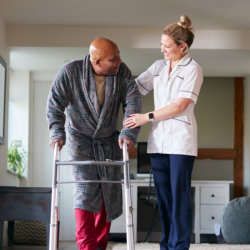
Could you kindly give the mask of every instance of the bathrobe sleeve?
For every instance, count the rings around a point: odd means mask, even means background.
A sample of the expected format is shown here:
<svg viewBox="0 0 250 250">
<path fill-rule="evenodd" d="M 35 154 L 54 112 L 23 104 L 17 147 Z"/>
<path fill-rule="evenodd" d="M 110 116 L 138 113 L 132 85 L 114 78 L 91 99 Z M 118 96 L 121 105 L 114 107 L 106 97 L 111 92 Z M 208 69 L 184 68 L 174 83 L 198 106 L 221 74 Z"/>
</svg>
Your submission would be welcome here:
<svg viewBox="0 0 250 250">
<path fill-rule="evenodd" d="M 131 114 L 137 113 L 141 113 L 141 105 L 142 107 L 141 101 L 141 97 L 137 87 L 135 81 L 132 76 L 130 71 L 126 66 L 123 71 L 123 82 L 121 90 L 121 102 L 123 106 L 124 116 L 124 120 L 128 118 Z M 135 143 L 136 143 L 138 135 L 140 129 L 139 127 L 134 129 L 126 128 L 123 125 L 119 138 L 125 138 L 129 139 Z"/>
</svg>

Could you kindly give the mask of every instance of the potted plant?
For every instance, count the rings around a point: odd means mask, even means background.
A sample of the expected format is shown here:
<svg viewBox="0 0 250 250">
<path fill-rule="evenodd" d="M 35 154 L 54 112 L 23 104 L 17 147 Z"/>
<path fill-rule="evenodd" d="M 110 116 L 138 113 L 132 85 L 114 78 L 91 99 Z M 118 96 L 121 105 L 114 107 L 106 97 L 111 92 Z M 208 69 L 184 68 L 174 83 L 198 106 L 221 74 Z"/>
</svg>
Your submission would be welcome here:
<svg viewBox="0 0 250 250">
<path fill-rule="evenodd" d="M 8 149 L 8 169 L 16 173 L 20 178 L 24 176 L 23 175 L 25 168 L 25 157 L 26 153 L 19 143 L 15 141 L 13 141 Z"/>
</svg>

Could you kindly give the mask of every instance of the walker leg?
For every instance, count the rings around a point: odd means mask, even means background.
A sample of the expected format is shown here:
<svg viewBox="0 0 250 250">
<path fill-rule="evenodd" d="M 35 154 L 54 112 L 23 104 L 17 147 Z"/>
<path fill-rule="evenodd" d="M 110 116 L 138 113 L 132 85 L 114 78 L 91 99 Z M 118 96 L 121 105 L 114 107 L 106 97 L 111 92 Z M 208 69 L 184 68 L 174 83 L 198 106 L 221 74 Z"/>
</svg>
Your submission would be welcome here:
<svg viewBox="0 0 250 250">
<path fill-rule="evenodd" d="M 128 158 L 127 147 L 126 143 L 124 143 L 123 148 L 123 161 L 125 162 L 124 165 L 124 183 L 125 203 L 126 223 L 127 248 L 127 250 L 133 250 L 135 249 L 134 240 L 133 218 L 132 209 L 131 193 L 130 184 L 130 178 L 129 165 Z"/>
<path fill-rule="evenodd" d="M 50 250 L 57 250 L 57 240 L 58 234 L 57 236 L 58 228 L 58 196 L 57 177 L 57 168 L 56 161 L 57 161 L 59 157 L 58 145 L 56 142 L 55 146 L 54 155 L 53 171 L 52 188 L 51 207 L 50 227 L 49 249 Z"/>
</svg>

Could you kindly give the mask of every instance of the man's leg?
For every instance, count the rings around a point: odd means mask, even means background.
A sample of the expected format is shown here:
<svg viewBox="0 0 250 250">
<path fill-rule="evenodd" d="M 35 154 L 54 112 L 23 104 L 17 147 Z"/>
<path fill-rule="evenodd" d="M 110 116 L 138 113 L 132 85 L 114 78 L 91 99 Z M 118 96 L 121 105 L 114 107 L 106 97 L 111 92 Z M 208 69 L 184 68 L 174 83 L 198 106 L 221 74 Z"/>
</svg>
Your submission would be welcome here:
<svg viewBox="0 0 250 250">
<path fill-rule="evenodd" d="M 105 250 L 107 246 L 109 238 L 109 234 L 110 230 L 111 222 L 107 222 L 106 219 L 106 213 L 104 204 L 103 203 L 100 213 L 95 213 L 95 234 L 97 237 L 97 249 L 100 249 Z"/>
<path fill-rule="evenodd" d="M 79 250 L 96 250 L 97 248 L 97 238 L 95 232 L 95 214 L 91 212 L 85 210 L 79 209 L 75 209 L 76 227 L 76 240 Z"/>
</svg>

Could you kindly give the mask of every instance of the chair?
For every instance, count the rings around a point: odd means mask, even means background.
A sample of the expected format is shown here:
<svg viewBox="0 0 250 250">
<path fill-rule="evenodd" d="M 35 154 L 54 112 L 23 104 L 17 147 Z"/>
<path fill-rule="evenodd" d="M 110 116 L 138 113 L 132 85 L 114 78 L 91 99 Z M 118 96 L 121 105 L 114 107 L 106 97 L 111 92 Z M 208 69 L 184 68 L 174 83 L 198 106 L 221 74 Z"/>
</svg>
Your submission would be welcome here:
<svg viewBox="0 0 250 250">
<path fill-rule="evenodd" d="M 146 203 L 154 208 L 154 210 L 152 218 L 151 223 L 146 236 L 144 242 L 148 242 L 150 239 L 150 237 L 155 226 L 159 219 L 157 200 L 156 195 L 152 193 L 152 183 L 153 179 L 152 170 L 150 170 L 149 184 L 148 191 L 147 195 L 145 199 L 146 199 Z"/>
</svg>

